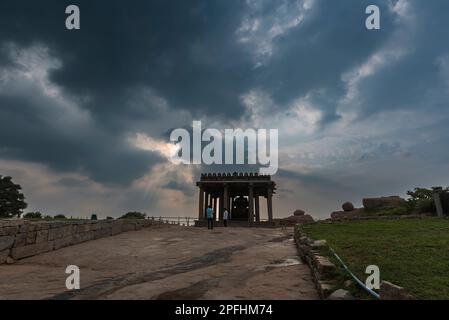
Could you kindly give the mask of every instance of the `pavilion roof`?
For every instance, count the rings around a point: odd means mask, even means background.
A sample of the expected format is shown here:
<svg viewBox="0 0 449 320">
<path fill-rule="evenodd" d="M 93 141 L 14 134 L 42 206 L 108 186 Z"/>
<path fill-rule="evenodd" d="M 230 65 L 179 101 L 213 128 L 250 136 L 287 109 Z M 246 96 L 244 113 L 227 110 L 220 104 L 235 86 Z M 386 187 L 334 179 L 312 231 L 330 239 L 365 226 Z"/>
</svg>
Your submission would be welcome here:
<svg viewBox="0 0 449 320">
<path fill-rule="evenodd" d="M 243 182 L 256 181 L 271 181 L 271 175 L 259 175 L 258 173 L 246 172 L 241 172 L 239 173 L 235 172 L 233 173 L 202 173 L 200 180 L 201 182 L 212 181 L 216 182 L 225 181 L 239 181 Z"/>
</svg>

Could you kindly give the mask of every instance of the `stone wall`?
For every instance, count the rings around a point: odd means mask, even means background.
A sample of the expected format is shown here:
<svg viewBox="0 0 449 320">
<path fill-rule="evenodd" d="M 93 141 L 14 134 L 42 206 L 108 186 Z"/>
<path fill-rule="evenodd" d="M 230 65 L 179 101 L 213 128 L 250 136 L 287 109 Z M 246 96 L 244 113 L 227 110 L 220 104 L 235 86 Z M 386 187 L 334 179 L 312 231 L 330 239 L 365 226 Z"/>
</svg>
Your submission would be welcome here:
<svg viewBox="0 0 449 320">
<path fill-rule="evenodd" d="M 309 238 L 296 227 L 295 234 L 295 240 L 299 255 L 303 261 L 308 265 L 312 273 L 312 277 L 321 299 L 327 299 L 338 287 L 336 279 L 338 275 L 337 267 L 326 257 L 320 254 L 321 249 L 327 247 L 326 241 L 322 240 L 318 241 L 314 241 Z"/>
<path fill-rule="evenodd" d="M 7 263 L 12 263 L 17 260 L 69 246 L 87 241 L 115 235 L 123 232 L 130 231 L 139 230 L 150 225 L 160 223 L 152 220 L 111 220 L 93 221 L 89 220 L 75 221 L 44 221 L 34 222 L 18 219 L 16 220 L 0 220 L 0 264 Z"/>
<path fill-rule="evenodd" d="M 364 215 L 359 211 L 355 210 L 355 212 L 333 212 L 330 219 L 324 220 L 331 223 L 336 222 L 358 221 L 375 220 L 398 220 L 419 219 L 425 219 L 429 218 L 429 215 L 421 214 L 399 215 L 384 215 L 386 216 L 378 215 Z"/>
</svg>

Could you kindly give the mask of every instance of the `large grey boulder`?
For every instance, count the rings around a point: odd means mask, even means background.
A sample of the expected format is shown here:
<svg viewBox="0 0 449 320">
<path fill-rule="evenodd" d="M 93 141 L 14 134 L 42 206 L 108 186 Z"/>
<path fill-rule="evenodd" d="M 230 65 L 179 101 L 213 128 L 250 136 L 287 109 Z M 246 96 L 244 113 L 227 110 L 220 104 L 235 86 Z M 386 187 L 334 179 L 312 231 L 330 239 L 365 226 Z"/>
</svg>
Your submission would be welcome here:
<svg viewBox="0 0 449 320">
<path fill-rule="evenodd" d="M 385 209 L 390 209 L 397 208 L 405 204 L 406 200 L 398 196 L 388 196 L 390 197 L 368 198 L 364 198 L 363 201 L 363 205 L 365 209 L 371 210 L 376 209 L 376 210 Z"/>
<path fill-rule="evenodd" d="M 355 209 L 354 206 L 351 202 L 345 202 L 342 206 L 343 211 L 346 212 L 350 212 L 354 210 Z"/>
<path fill-rule="evenodd" d="M 296 216 L 294 215 L 283 219 L 282 220 L 283 222 L 289 225 L 303 224 L 308 223 L 313 223 L 314 221 L 313 217 L 309 215 Z"/>
<path fill-rule="evenodd" d="M 361 216 L 364 212 L 364 210 L 362 209 L 354 209 L 354 210 L 346 212 L 344 211 L 340 211 L 332 212 L 331 215 L 331 219 L 337 220 L 342 219 L 352 219 Z"/>
</svg>

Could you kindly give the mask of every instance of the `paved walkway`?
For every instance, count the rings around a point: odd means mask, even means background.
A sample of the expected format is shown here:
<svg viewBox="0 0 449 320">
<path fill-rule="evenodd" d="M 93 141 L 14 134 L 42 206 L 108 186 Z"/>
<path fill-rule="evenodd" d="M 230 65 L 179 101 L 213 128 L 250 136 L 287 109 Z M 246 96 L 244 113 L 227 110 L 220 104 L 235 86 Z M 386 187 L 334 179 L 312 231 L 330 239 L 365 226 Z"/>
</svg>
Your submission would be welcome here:
<svg viewBox="0 0 449 320">
<path fill-rule="evenodd" d="M 171 226 L 158 226 L 135 232 L 128 232 L 111 237 L 84 243 L 22 260 L 13 265 L 0 265 L 0 299 L 198 299 L 319 299 L 308 268 L 298 260 L 292 236 L 292 230 L 233 228 L 217 228 L 212 231 L 206 229 Z M 65 287 L 65 268 L 69 265 L 78 265 L 81 271 L 81 291 L 68 291 Z"/>
</svg>

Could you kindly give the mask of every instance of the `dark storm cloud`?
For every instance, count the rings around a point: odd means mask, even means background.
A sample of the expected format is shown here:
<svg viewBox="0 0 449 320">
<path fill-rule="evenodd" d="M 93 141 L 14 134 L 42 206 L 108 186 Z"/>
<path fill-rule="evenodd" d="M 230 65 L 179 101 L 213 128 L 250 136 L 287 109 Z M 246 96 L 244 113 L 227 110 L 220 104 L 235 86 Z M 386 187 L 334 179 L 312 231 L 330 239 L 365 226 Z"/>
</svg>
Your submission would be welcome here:
<svg viewBox="0 0 449 320">
<path fill-rule="evenodd" d="M 178 180 L 174 181 L 171 181 L 166 184 L 162 186 L 162 188 L 179 191 L 183 192 L 185 195 L 189 196 L 193 196 L 194 194 L 194 190 L 192 187 L 192 185 Z"/>
<path fill-rule="evenodd" d="M 51 79 L 72 93 L 92 96 L 94 100 L 86 106 L 96 113 L 106 117 L 114 112 L 126 117 L 131 116 L 124 107 L 126 89 L 143 85 L 153 88 L 175 108 L 186 108 L 201 113 L 209 111 L 226 116 L 238 116 L 241 112 L 238 97 L 248 85 L 247 73 L 251 67 L 250 61 L 243 56 L 241 50 L 235 46 L 233 33 L 239 22 L 239 13 L 243 7 L 240 1 L 223 2 L 219 1 L 134 1 L 131 5 L 121 1 L 76 1 L 81 10 L 81 31 L 68 32 L 64 27 L 64 10 L 69 1 L 43 1 L 39 2 L 17 1 L 7 1 L 2 7 L 1 38 L 24 44 L 41 41 L 53 48 L 63 62 L 63 67 L 52 73 Z"/>
<path fill-rule="evenodd" d="M 73 1 L 0 1 L 0 47 L 12 42 L 20 48 L 28 48 L 37 44 L 48 46 L 52 55 L 61 61 L 61 67 L 50 72 L 49 76 L 51 81 L 64 89 L 66 96 L 89 98 L 80 105 L 89 111 L 97 129 L 83 133 L 84 127 L 75 136 L 67 137 L 62 132 L 49 128 L 40 120 L 45 116 L 51 122 L 52 114 L 45 109 L 45 101 L 35 101 L 35 97 L 24 91 L 18 96 L 1 96 L 2 125 L 1 132 L 5 157 L 13 157 L 45 163 L 55 169 L 68 170 L 84 169 L 96 181 L 125 183 L 140 176 L 154 163 L 161 160 L 155 155 L 131 149 L 123 136 L 134 129 L 151 131 L 152 122 L 160 116 L 151 103 L 137 110 L 129 104 L 138 98 L 130 94 L 138 88 L 150 88 L 166 99 L 174 114 L 177 109 L 187 109 L 199 118 L 206 114 L 236 119 L 243 113 L 239 98 L 248 87 L 248 78 L 251 62 L 234 43 L 233 33 L 239 22 L 239 13 L 242 8 L 242 2 L 182 1 L 134 1 L 131 5 L 121 1 L 75 1 L 81 10 L 81 30 L 72 32 L 65 30 L 65 7 Z M 15 62 L 2 50 L 1 66 L 10 66 Z M 171 119 L 162 119 L 169 128 Z"/>
<path fill-rule="evenodd" d="M 316 188 L 324 190 L 333 190 L 337 189 L 342 188 L 342 184 L 336 181 L 333 181 L 332 178 L 325 176 L 321 174 L 312 174 L 302 173 L 290 170 L 284 169 L 280 169 L 277 176 L 280 178 L 296 180 L 298 182 L 311 188 Z"/>
<path fill-rule="evenodd" d="M 63 178 L 58 181 L 58 184 L 65 187 L 74 188 L 86 188 L 90 187 L 90 183 L 88 180 L 84 179 Z"/>
<path fill-rule="evenodd" d="M 277 46 L 276 53 L 261 72 L 262 86 L 266 91 L 270 92 L 277 103 L 281 106 L 301 96 L 305 96 L 308 92 L 321 91 L 325 92 L 312 97 L 324 113 L 324 122 L 332 121 L 339 118 L 335 115 L 336 100 L 345 93 L 344 84 L 341 80 L 342 73 L 362 63 L 386 41 L 394 30 L 393 17 L 387 6 L 388 1 L 374 1 L 370 0 L 356 1 L 349 0 L 337 1 L 317 0 L 299 28 L 295 28 L 276 39 L 275 44 Z M 373 33 L 365 29 L 365 8 L 371 4 L 378 4 L 382 13 L 382 29 Z"/>
<path fill-rule="evenodd" d="M 410 13 L 409 20 L 400 30 L 400 35 L 396 42 L 397 50 L 404 50 L 403 56 L 394 63 L 389 64 L 388 66 L 364 81 L 359 88 L 363 94 L 357 104 L 362 113 L 367 115 L 383 111 L 404 110 L 415 110 L 419 109 L 430 112 L 441 112 L 441 116 L 448 116 L 448 83 L 441 71 L 440 60 L 449 56 L 449 45 L 447 29 L 449 2 L 445 1 L 417 1 L 410 1 Z"/>
<path fill-rule="evenodd" d="M 1 132 L 5 157 L 13 157 L 46 163 L 55 169 L 68 170 L 84 169 L 93 179 L 102 182 L 126 183 L 140 176 L 153 164 L 161 160 L 158 156 L 131 149 L 124 137 L 128 131 L 150 131 L 153 122 L 170 124 L 170 116 L 162 120 L 157 107 L 148 102 L 144 107 L 135 108 L 131 103 L 140 103 L 132 93 L 142 88 L 150 88 L 166 100 L 173 113 L 178 109 L 186 109 L 199 118 L 205 115 L 228 118 L 237 118 L 243 113 L 239 96 L 247 90 L 251 62 L 234 43 L 233 33 L 239 22 L 239 13 L 242 8 L 242 2 L 182 1 L 134 1 L 131 5 L 121 1 L 75 1 L 81 11 L 81 30 L 69 32 L 65 28 L 65 9 L 72 1 L 47 1 L 38 2 L 20 1 L 0 1 L 0 47 L 12 43 L 20 48 L 29 48 L 37 44 L 50 48 L 50 54 L 61 61 L 61 67 L 50 71 L 49 79 L 64 90 L 64 94 L 71 97 L 88 97 L 79 106 L 90 111 L 96 128 L 90 132 L 78 132 L 69 138 L 62 132 L 50 128 L 40 120 L 45 117 L 51 122 L 51 111 L 46 110 L 45 105 L 49 101 L 35 101 L 35 97 L 24 91 L 18 96 L 1 96 L 2 127 Z M 2 50 L 1 66 L 13 68 L 14 60 Z M 13 128 L 20 128 L 20 134 L 14 134 Z M 158 136 L 166 138 L 162 131 Z"/>
<path fill-rule="evenodd" d="M 160 162 L 161 158 L 156 154 L 146 152 L 132 148 L 126 140 L 118 134 L 112 132 L 109 134 L 96 128 L 90 128 L 86 131 L 83 127 L 75 126 L 64 131 L 64 123 L 57 123 L 61 120 L 52 118 L 52 113 L 41 109 L 49 106 L 47 101 L 25 96 L 20 97 L 3 95 L 0 99 L 0 135 L 2 139 L 2 150 L 0 154 L 2 158 L 21 159 L 33 162 L 44 163 L 55 169 L 65 171 L 80 171 L 89 175 L 92 179 L 106 183 L 127 183 L 139 177 L 150 168 L 152 164 Z"/>
</svg>

